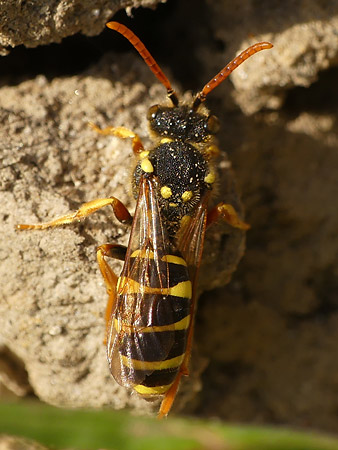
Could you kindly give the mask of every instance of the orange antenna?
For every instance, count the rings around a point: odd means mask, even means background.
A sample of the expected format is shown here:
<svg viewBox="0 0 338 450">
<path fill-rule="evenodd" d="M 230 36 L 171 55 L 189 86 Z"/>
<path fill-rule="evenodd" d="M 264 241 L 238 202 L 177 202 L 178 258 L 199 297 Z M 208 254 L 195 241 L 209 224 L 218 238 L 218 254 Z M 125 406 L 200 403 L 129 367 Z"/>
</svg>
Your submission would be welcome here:
<svg viewBox="0 0 338 450">
<path fill-rule="evenodd" d="M 258 52 L 265 49 L 269 49 L 273 47 L 272 43 L 266 42 L 261 42 L 253 45 L 248 48 L 242 52 L 236 57 L 228 64 L 214 77 L 210 80 L 196 96 L 193 105 L 193 109 L 196 110 L 201 103 L 205 101 L 207 95 L 215 88 L 227 78 L 231 73 L 234 70 L 246 60 L 253 55 Z"/>
<path fill-rule="evenodd" d="M 162 84 L 166 87 L 168 96 L 174 105 L 174 106 L 178 106 L 178 98 L 169 81 L 155 60 L 138 37 L 129 29 L 125 26 L 117 22 L 112 21 L 106 24 L 107 27 L 118 32 L 126 38 L 134 47 L 138 52 L 150 69 L 155 75 Z"/>
</svg>

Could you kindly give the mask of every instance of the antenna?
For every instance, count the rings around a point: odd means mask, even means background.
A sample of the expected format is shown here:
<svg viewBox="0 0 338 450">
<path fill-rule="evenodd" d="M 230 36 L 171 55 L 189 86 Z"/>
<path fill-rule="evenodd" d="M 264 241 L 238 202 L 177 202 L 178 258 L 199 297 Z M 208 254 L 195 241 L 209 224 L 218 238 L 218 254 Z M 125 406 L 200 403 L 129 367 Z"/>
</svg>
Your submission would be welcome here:
<svg viewBox="0 0 338 450">
<path fill-rule="evenodd" d="M 178 98 L 170 83 L 168 79 L 164 74 L 160 67 L 141 41 L 132 31 L 122 24 L 113 21 L 106 24 L 107 27 L 118 32 L 126 38 L 134 47 L 138 52 L 150 69 L 162 84 L 166 87 L 168 96 L 172 102 L 174 106 L 178 106 Z"/>
<path fill-rule="evenodd" d="M 263 50 L 272 48 L 274 46 L 268 42 L 261 42 L 253 45 L 248 48 L 242 52 L 229 63 L 214 77 L 210 80 L 196 96 L 193 105 L 193 110 L 197 110 L 200 104 L 205 101 L 207 95 L 215 88 L 227 78 L 231 73 L 234 70 L 246 60 L 253 55 L 258 52 Z"/>
</svg>

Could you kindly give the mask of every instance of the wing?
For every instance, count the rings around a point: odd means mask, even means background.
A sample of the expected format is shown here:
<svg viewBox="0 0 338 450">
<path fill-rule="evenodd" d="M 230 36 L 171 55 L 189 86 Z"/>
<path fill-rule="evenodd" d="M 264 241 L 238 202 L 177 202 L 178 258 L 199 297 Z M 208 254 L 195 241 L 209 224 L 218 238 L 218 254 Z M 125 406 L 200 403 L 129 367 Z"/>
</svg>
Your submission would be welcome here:
<svg viewBox="0 0 338 450">
<path fill-rule="evenodd" d="M 107 351 L 111 372 L 117 382 L 124 386 L 132 387 L 141 383 L 149 375 L 161 367 L 162 362 L 167 359 L 175 346 L 173 308 L 172 304 L 165 300 L 170 288 L 170 269 L 167 260 L 169 241 L 165 230 L 162 225 L 160 212 L 157 200 L 157 179 L 153 176 L 144 176 L 140 182 L 140 189 L 124 266 L 117 285 L 116 294 L 116 308 L 112 315 L 108 330 Z M 157 327 L 166 325 L 165 331 L 156 332 Z"/>
<path fill-rule="evenodd" d="M 188 216 L 186 221 L 182 223 L 181 229 L 179 231 L 177 239 L 177 245 L 178 249 L 187 263 L 191 280 L 193 281 L 193 286 L 195 286 L 199 268 L 202 256 L 207 219 L 207 211 L 210 194 L 209 190 L 204 196 L 192 216 Z"/>
<path fill-rule="evenodd" d="M 189 375 L 189 363 L 192 345 L 194 328 L 194 320 L 197 302 L 196 293 L 198 273 L 202 256 L 207 220 L 207 211 L 210 194 L 209 190 L 201 200 L 193 215 L 183 222 L 177 238 L 177 246 L 187 264 L 190 278 L 192 281 L 192 294 L 190 308 L 190 324 L 187 337 L 186 346 L 185 357 L 183 361 L 177 383 L 178 384 L 181 374 Z M 164 400 L 159 413 L 169 410 L 176 394 L 175 390 L 172 397 Z M 164 403 L 167 401 L 169 406 Z"/>
</svg>

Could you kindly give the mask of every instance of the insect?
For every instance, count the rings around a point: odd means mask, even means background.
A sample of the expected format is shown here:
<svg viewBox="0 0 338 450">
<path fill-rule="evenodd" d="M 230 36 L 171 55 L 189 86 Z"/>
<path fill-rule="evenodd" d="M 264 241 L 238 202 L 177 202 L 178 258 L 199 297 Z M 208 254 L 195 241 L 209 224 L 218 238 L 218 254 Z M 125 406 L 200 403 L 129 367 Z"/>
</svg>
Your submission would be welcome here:
<svg viewBox="0 0 338 450">
<path fill-rule="evenodd" d="M 131 140 L 136 161 L 132 178 L 132 190 L 137 204 L 133 218 L 123 203 L 114 197 L 93 200 L 82 205 L 77 211 L 48 222 L 33 225 L 23 224 L 17 225 L 17 230 L 46 229 L 79 221 L 105 206 L 111 206 L 117 219 L 124 224 L 131 226 L 129 242 L 127 247 L 116 244 L 107 244 L 97 247 L 97 259 L 109 297 L 106 313 L 107 329 L 106 335 L 107 355 L 111 373 L 117 382 L 148 399 L 162 399 L 158 417 L 166 416 L 172 407 L 182 375 L 187 375 L 192 344 L 194 318 L 196 307 L 196 286 L 206 229 L 217 220 L 223 220 L 235 228 L 246 230 L 249 226 L 242 221 L 230 204 L 220 203 L 208 212 L 208 205 L 216 178 L 214 161 L 219 152 L 215 138 L 219 128 L 218 119 L 208 111 L 204 104 L 207 95 L 224 80 L 237 67 L 256 52 L 271 48 L 272 44 L 265 42 L 255 44 L 244 51 L 226 66 L 196 95 L 186 102 L 181 101 L 157 63 L 137 36 L 125 26 L 116 22 L 110 22 L 106 25 L 126 37 L 139 53 L 151 70 L 167 90 L 168 104 L 151 106 L 147 116 L 153 143 L 151 150 L 145 150 L 139 135 L 123 127 L 109 127 L 102 129 L 91 123 L 92 128 L 103 135 L 112 135 Z M 107 263 L 107 258 L 116 258 L 125 262 L 119 278 Z"/>
</svg>

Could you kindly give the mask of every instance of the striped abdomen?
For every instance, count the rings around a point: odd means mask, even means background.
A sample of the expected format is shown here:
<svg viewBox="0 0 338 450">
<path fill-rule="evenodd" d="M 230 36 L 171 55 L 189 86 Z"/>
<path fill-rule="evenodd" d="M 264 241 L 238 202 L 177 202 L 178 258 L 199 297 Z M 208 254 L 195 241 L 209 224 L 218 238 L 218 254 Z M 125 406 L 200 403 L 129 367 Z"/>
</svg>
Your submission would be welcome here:
<svg viewBox="0 0 338 450">
<path fill-rule="evenodd" d="M 132 388 L 142 396 L 151 396 L 165 394 L 175 379 L 185 356 L 187 336 L 190 322 L 190 312 L 192 289 L 186 264 L 182 257 L 171 255 L 165 255 L 159 260 L 155 260 L 153 252 L 136 250 L 131 256 L 128 262 L 129 270 L 123 271 L 117 286 L 117 307 L 113 326 L 116 332 L 115 341 L 115 358 L 119 359 L 118 364 L 111 364 L 112 373 L 119 382 Z"/>
</svg>

